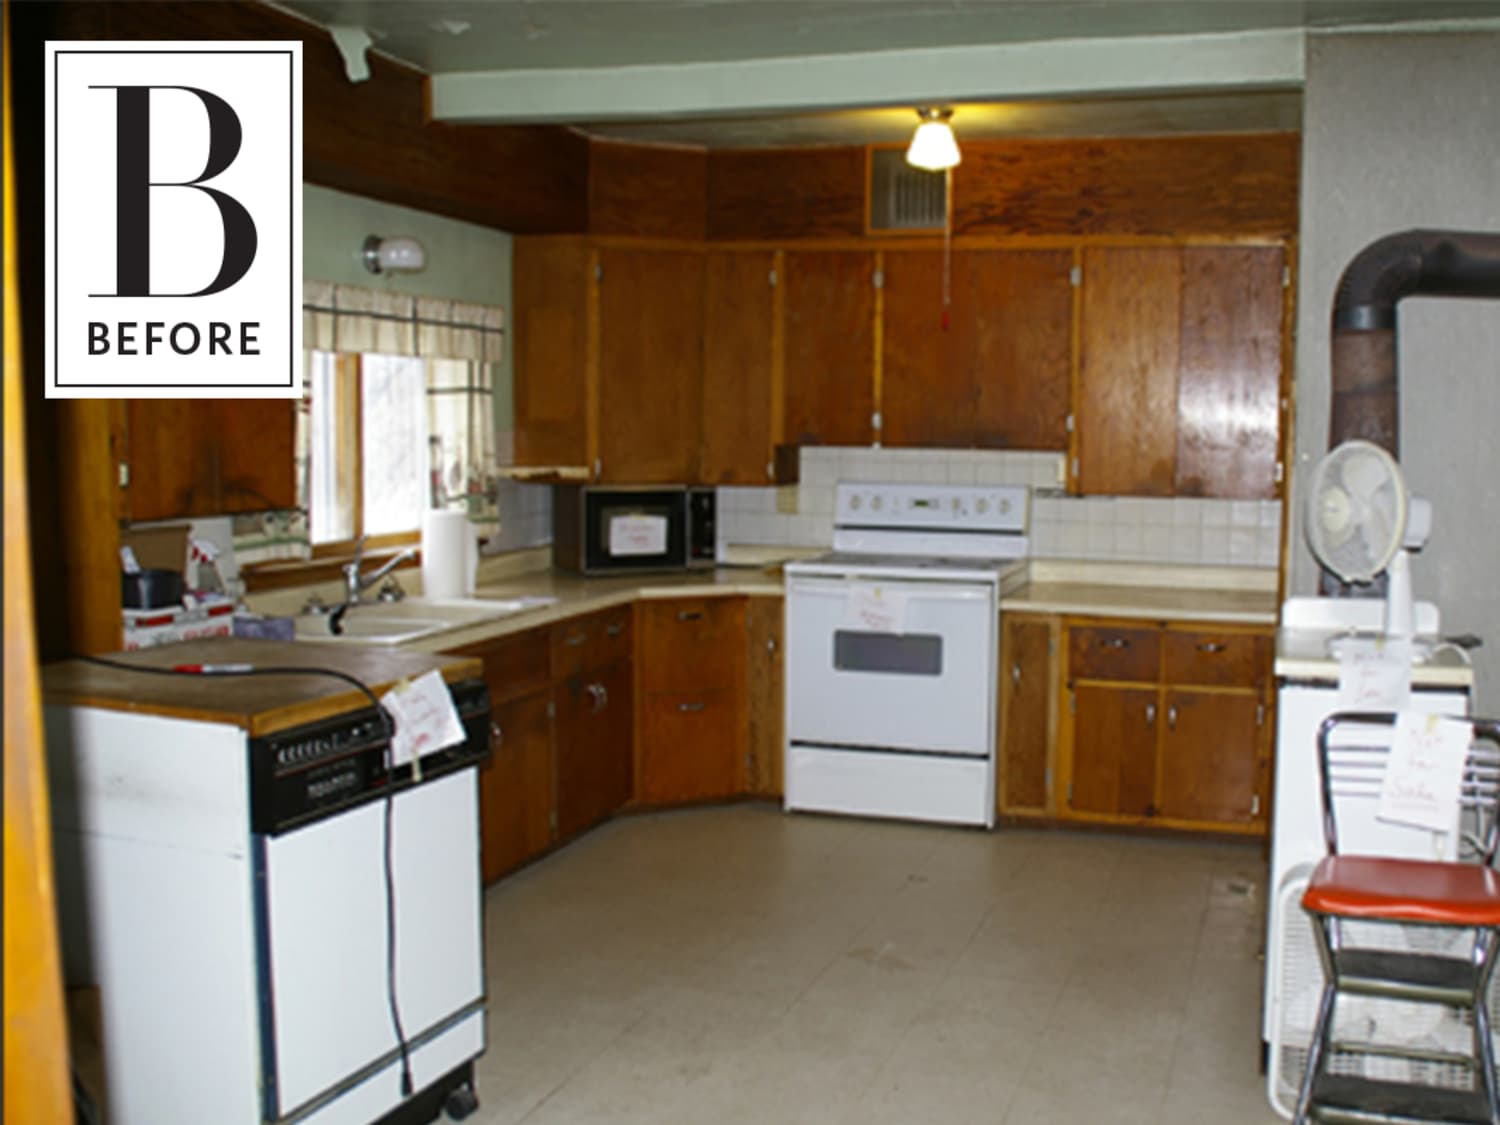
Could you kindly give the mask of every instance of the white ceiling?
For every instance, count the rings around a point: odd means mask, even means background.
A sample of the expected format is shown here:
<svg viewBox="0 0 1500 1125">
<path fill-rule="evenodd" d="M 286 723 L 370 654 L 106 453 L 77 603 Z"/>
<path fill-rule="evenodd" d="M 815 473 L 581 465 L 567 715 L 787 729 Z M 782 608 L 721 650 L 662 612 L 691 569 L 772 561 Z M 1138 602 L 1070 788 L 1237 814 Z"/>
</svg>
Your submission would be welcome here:
<svg viewBox="0 0 1500 1125">
<path fill-rule="evenodd" d="M 1106 135 L 1299 129 L 1302 36 L 1318 29 L 1500 19 L 1500 0 L 410 0 L 281 0 L 280 6 L 322 25 L 362 27 L 381 51 L 432 74 L 434 116 L 454 121 L 561 122 L 602 137 L 714 147 L 899 141 L 910 135 L 914 105 L 929 102 L 956 106 L 955 126 L 961 137 Z"/>
</svg>

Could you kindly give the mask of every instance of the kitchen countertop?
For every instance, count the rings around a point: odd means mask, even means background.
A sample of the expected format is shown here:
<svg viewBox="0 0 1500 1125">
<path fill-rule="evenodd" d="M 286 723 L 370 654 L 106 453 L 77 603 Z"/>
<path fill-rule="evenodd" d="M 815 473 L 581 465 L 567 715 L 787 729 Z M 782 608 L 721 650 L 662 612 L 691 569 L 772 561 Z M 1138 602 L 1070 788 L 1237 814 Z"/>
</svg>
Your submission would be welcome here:
<svg viewBox="0 0 1500 1125">
<path fill-rule="evenodd" d="M 1281 679 L 1337 684 L 1340 674 L 1341 662 L 1330 653 L 1329 643 L 1337 637 L 1348 635 L 1347 631 L 1304 629 L 1283 629 L 1278 631 L 1274 672 Z M 1440 643 L 1426 637 L 1426 643 L 1434 646 L 1426 659 L 1412 662 L 1412 684 L 1419 686 L 1472 688 L 1474 680 L 1473 669 L 1465 652 L 1456 645 Z"/>
<path fill-rule="evenodd" d="M 1109 617 L 1226 622 L 1274 626 L 1278 615 L 1274 592 L 1180 588 L 1172 586 L 1113 585 L 1100 583 L 1032 582 L 1002 596 L 1001 609 L 1005 612 L 1057 613 Z"/>
</svg>

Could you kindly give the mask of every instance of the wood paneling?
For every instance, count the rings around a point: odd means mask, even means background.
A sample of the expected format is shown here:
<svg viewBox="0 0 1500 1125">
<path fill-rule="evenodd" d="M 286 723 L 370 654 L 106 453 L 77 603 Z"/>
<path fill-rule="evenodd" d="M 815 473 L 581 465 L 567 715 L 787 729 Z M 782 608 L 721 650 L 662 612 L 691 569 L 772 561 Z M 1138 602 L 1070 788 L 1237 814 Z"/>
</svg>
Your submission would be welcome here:
<svg viewBox="0 0 1500 1125">
<path fill-rule="evenodd" d="M 1026 251 L 959 249 L 951 254 L 949 289 L 952 309 L 943 308 L 943 253 L 935 250 L 886 251 L 882 338 L 882 440 L 889 445 L 943 446 L 1065 450 L 1067 443 L 1073 290 L 1070 280 L 1072 257 L 1069 251 Z"/>
<path fill-rule="evenodd" d="M 594 234 L 703 240 L 705 233 L 707 157 L 703 150 L 674 147 L 639 145 L 596 139 L 589 144 L 589 231 Z"/>
<path fill-rule="evenodd" d="M 1188 247 L 1182 251 L 1182 307 L 1177 412 L 1176 495 L 1234 498 L 1273 498 L 1278 490 L 1274 472 L 1278 458 L 1282 343 L 1283 253 L 1281 247 Z"/>
<path fill-rule="evenodd" d="M 1257 722 L 1258 699 L 1251 694 L 1169 689 L 1164 694 L 1166 724 L 1161 747 L 1157 814 L 1164 818 L 1234 824 L 1250 824 L 1258 814 L 1252 800 L 1258 791 L 1260 766 L 1258 755 L 1261 732 Z"/>
<path fill-rule="evenodd" d="M 767 484 L 767 466 L 773 455 L 772 415 L 774 348 L 775 287 L 770 283 L 776 255 L 770 251 L 709 251 L 705 256 L 702 417 L 698 480 L 706 484 Z"/>
<path fill-rule="evenodd" d="M 1290 237 L 1298 230 L 1300 139 L 1296 133 L 1216 136 L 963 142 L 963 162 L 953 175 L 954 233 L 961 235 L 1174 235 L 1197 234 Z"/>
<path fill-rule="evenodd" d="M 1070 806 L 1076 812 L 1150 816 L 1154 794 L 1158 692 L 1156 688 L 1117 688 L 1089 684 L 1076 687 Z"/>
<path fill-rule="evenodd" d="M 688 482 L 695 478 L 701 402 L 701 332 L 703 309 L 703 255 L 698 252 L 607 247 L 598 253 L 601 266 L 600 299 L 599 452 L 605 480 L 629 483 Z"/>
<path fill-rule="evenodd" d="M 306 181 L 513 232 L 581 232 L 587 228 L 588 141 L 563 127 L 451 126 L 426 120 L 425 77 L 419 72 L 372 51 L 368 56 L 369 80 L 351 84 L 330 36 L 319 28 L 260 4 L 205 2 L 59 4 L 57 38 L 191 40 L 303 40 L 303 168 Z"/>
<path fill-rule="evenodd" d="M 785 287 L 785 384 L 784 437 L 788 443 L 820 445 L 864 445 L 873 441 L 875 317 L 874 254 L 866 251 L 788 251 L 784 257 Z"/>
<path fill-rule="evenodd" d="M 1075 407 L 1078 428 L 1079 490 L 1086 494 L 1171 495 L 1174 490 L 1176 453 L 1181 250 L 1173 248 L 1093 248 L 1084 252 L 1082 332 L 1078 397 Z"/>
<path fill-rule="evenodd" d="M 746 617 L 747 654 L 747 742 L 745 780 L 741 788 L 754 797 L 781 797 L 784 786 L 784 603 L 782 597 L 755 597 L 747 598 Z"/>
<path fill-rule="evenodd" d="M 526 466 L 584 466 L 588 460 L 586 421 L 587 363 L 591 345 L 588 317 L 588 294 L 593 282 L 591 275 L 592 251 L 580 240 L 518 237 L 513 244 L 513 322 L 515 339 L 513 389 L 516 464 Z"/>
<path fill-rule="evenodd" d="M 1057 628 L 1055 618 L 1012 615 L 1004 617 L 999 690 L 1000 705 L 998 810 L 1003 814 L 1046 814 L 1051 808 L 1050 778 L 1053 707 L 1052 685 L 1054 660 L 1053 643 Z"/>
<path fill-rule="evenodd" d="M 708 153 L 707 232 L 710 239 L 772 239 L 864 236 L 866 152 L 860 147 L 830 147 L 751 150 L 721 150 Z"/>
</svg>

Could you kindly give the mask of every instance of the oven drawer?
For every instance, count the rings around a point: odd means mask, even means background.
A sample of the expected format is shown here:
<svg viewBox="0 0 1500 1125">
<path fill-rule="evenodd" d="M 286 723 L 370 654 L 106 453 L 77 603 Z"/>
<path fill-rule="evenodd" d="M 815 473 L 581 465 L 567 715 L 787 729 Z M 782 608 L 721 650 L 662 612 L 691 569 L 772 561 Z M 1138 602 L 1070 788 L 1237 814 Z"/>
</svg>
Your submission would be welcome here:
<svg viewBox="0 0 1500 1125">
<path fill-rule="evenodd" d="M 1069 629 L 1068 678 L 1156 683 L 1159 677 L 1160 657 L 1160 633 L 1155 627 L 1076 626 Z"/>
</svg>

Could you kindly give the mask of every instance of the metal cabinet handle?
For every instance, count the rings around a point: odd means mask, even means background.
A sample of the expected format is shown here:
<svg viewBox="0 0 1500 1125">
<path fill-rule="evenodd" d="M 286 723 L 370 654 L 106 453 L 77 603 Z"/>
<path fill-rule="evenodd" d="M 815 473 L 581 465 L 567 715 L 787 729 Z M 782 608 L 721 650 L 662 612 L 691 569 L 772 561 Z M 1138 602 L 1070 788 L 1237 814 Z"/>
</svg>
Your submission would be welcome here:
<svg viewBox="0 0 1500 1125">
<path fill-rule="evenodd" d="M 586 688 L 593 702 L 591 710 L 593 714 L 601 711 L 607 706 L 608 700 L 607 690 L 601 683 L 590 683 Z"/>
<path fill-rule="evenodd" d="M 1018 662 L 1013 664 L 1011 676 L 1014 687 L 1019 687 L 1021 680 L 1021 669 Z"/>
<path fill-rule="evenodd" d="M 587 638 L 585 633 L 575 633 L 567 637 L 564 643 L 571 647 L 577 647 L 583 645 Z"/>
<path fill-rule="evenodd" d="M 1157 709 L 1155 703 L 1149 703 L 1146 707 L 1146 721 L 1148 726 L 1154 724 Z"/>
<path fill-rule="evenodd" d="M 502 745 L 504 741 L 504 734 L 503 730 L 498 722 L 492 720 L 489 729 L 492 749 Z"/>
<path fill-rule="evenodd" d="M 689 611 L 686 610 L 677 612 L 677 620 L 681 622 L 697 621 L 701 619 L 704 615 L 702 611 Z"/>
<path fill-rule="evenodd" d="M 623 625 L 617 622 L 607 625 L 606 632 L 609 637 L 618 637 L 623 631 Z"/>
<path fill-rule="evenodd" d="M 1203 642 L 1196 646 L 1198 651 L 1208 654 L 1215 654 L 1223 652 L 1228 648 L 1227 644 L 1219 642 Z"/>
<path fill-rule="evenodd" d="M 704 710 L 706 706 L 705 702 L 683 703 L 679 705 L 679 711 L 685 713 L 700 712 Z"/>
<path fill-rule="evenodd" d="M 1177 709 L 1175 705 L 1171 705 L 1168 711 L 1168 728 L 1174 731 L 1177 719 Z"/>
<path fill-rule="evenodd" d="M 1103 647 L 1119 650 L 1123 650 L 1129 648 L 1130 644 L 1129 640 L 1123 637 L 1112 637 L 1103 641 Z"/>
<path fill-rule="evenodd" d="M 777 649 L 777 644 L 776 639 L 773 637 L 766 640 L 766 648 L 768 653 L 775 653 Z"/>
</svg>

